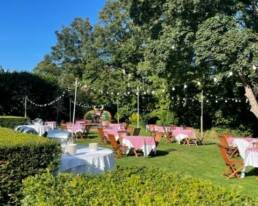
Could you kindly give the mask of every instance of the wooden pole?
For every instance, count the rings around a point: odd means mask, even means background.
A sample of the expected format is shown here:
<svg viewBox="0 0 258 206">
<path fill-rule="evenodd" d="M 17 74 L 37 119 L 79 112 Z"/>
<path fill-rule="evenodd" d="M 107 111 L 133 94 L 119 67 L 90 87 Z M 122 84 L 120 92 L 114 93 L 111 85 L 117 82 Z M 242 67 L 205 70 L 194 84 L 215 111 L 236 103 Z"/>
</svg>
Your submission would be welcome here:
<svg viewBox="0 0 258 206">
<path fill-rule="evenodd" d="M 75 116 L 76 108 L 77 94 L 78 80 L 76 77 L 75 86 L 74 101 L 73 116 L 73 126 L 75 123 Z"/>
<path fill-rule="evenodd" d="M 69 122 L 73 121 L 72 120 L 72 107 L 71 98 L 69 98 Z"/>
<path fill-rule="evenodd" d="M 117 122 L 119 125 L 119 102 L 117 98 Z"/>
<path fill-rule="evenodd" d="M 203 114 L 204 102 L 203 89 L 201 92 L 201 113 L 200 120 L 201 134 L 201 138 L 203 141 Z"/>
<path fill-rule="evenodd" d="M 140 110 L 139 112 L 140 108 L 139 110 L 140 106 L 140 102 L 139 98 L 140 100 L 139 95 L 140 97 L 139 89 L 139 85 L 137 88 L 137 128 L 139 128 L 139 122 Z"/>
<path fill-rule="evenodd" d="M 25 100 L 24 105 L 24 117 L 27 118 L 27 96 L 25 96 L 24 102 Z"/>
</svg>

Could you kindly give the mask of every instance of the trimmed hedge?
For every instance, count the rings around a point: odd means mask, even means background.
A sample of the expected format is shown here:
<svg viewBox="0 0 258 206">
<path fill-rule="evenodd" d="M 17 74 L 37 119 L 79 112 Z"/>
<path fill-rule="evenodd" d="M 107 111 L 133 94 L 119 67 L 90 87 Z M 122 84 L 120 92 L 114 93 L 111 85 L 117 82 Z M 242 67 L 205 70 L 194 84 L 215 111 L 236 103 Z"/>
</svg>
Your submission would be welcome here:
<svg viewBox="0 0 258 206">
<path fill-rule="evenodd" d="M 23 117 L 15 116 L 0 116 L 0 126 L 3 127 L 12 128 L 12 129 L 19 125 L 22 125 L 26 123 L 27 121 L 27 119 Z"/>
<path fill-rule="evenodd" d="M 0 205 L 19 205 L 21 197 L 22 180 L 27 177 L 44 171 L 47 169 L 52 170 L 56 167 L 59 160 L 60 155 L 61 151 L 60 146 L 57 142 L 52 141 L 45 138 L 27 134 L 18 133 L 6 128 L 0 128 Z"/>
<path fill-rule="evenodd" d="M 22 206 L 31 206 L 35 205 L 48 206 L 93 205 L 119 206 L 132 205 L 153 205 L 157 206 L 176 205 L 239 205 L 257 205 L 258 203 L 250 197 L 242 195 L 237 191 L 229 190 L 213 184 L 207 181 L 185 176 L 172 172 L 157 169 L 135 168 L 120 169 L 102 175 L 92 176 L 78 176 L 70 174 L 61 174 L 55 177 L 49 173 L 27 178 L 24 182 L 24 198 L 22 201 Z"/>
</svg>

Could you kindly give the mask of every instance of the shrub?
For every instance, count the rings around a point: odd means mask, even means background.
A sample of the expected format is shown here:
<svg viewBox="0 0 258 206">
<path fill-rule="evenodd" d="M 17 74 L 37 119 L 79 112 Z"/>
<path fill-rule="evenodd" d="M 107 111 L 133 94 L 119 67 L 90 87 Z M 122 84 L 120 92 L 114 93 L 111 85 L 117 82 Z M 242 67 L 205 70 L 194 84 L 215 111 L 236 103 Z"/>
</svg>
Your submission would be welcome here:
<svg viewBox="0 0 258 206">
<path fill-rule="evenodd" d="M 129 116 L 129 121 L 132 125 L 136 125 L 137 123 L 138 115 L 139 117 L 139 122 L 141 120 L 141 116 L 137 113 L 132 113 L 130 117 Z"/>
<path fill-rule="evenodd" d="M 84 119 L 87 120 L 91 120 L 92 122 L 94 115 L 94 111 L 91 110 L 91 111 L 86 112 L 85 116 L 84 114 Z"/>
<path fill-rule="evenodd" d="M 101 119 L 104 121 L 111 121 L 111 117 L 112 119 L 110 112 L 106 111 L 103 111 L 102 116 L 101 114 Z"/>
<path fill-rule="evenodd" d="M 215 127 L 208 130 L 204 131 L 204 140 L 213 142 L 217 142 L 218 141 L 218 137 L 223 134 L 227 134 L 235 136 L 241 136 L 243 137 L 252 135 L 250 131 L 240 131 L 240 130 L 225 128 L 221 128 Z M 200 131 L 195 130 L 198 137 L 200 137 Z"/>
<path fill-rule="evenodd" d="M 15 116 L 0 116 L 0 126 L 2 127 L 13 128 L 17 126 L 17 125 L 21 125 L 26 123 L 27 119 L 23 117 Z"/>
<path fill-rule="evenodd" d="M 60 148 L 59 144 L 55 142 L 42 137 L 27 134 L 17 133 L 9 129 L 5 128 L 0 128 L 0 193 L 0 205 L 18 205 L 21 197 L 22 179 L 29 176 L 42 172 L 47 168 L 50 170 L 53 170 L 57 164 L 59 160 Z"/>
<path fill-rule="evenodd" d="M 217 186 L 205 180 L 201 180 L 171 172 L 157 169 L 135 168 L 120 169 L 102 175 L 92 176 L 77 176 L 70 174 L 61 174 L 55 177 L 49 173 L 27 178 L 24 182 L 24 198 L 21 205 L 27 206 L 38 205 L 44 206 L 67 205 L 108 205 L 112 206 L 136 205 L 199 205 L 256 205 L 255 200 L 250 197 L 242 195 L 238 191 L 230 190 Z"/>
</svg>

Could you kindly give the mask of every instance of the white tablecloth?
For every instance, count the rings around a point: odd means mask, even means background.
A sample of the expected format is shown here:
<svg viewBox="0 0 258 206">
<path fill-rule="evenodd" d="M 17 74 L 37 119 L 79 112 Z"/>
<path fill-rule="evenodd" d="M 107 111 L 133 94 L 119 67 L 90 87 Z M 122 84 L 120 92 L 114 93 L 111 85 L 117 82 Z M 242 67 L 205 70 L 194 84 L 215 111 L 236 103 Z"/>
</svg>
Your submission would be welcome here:
<svg viewBox="0 0 258 206">
<path fill-rule="evenodd" d="M 249 148 L 251 149 L 247 149 L 245 156 L 244 163 L 245 167 L 250 166 L 257 168 L 258 168 L 258 149 L 256 148 Z"/>
<path fill-rule="evenodd" d="M 49 126 L 38 124 L 34 124 L 30 125 L 26 125 L 26 127 L 32 128 L 41 136 L 46 132 L 50 130 L 51 128 Z"/>
<path fill-rule="evenodd" d="M 236 145 L 239 151 L 239 153 L 243 160 L 245 159 L 246 150 L 251 147 L 253 147 L 253 143 L 257 141 L 257 140 L 252 141 L 248 141 L 243 138 L 234 138 L 233 143 L 232 141 L 233 145 Z"/>
<path fill-rule="evenodd" d="M 175 136 L 175 140 L 180 144 L 182 140 L 183 140 L 189 136 L 184 134 L 183 134 L 179 134 Z"/>
<path fill-rule="evenodd" d="M 94 174 L 103 172 L 111 169 L 115 166 L 114 155 L 112 150 L 105 148 L 101 148 L 99 147 L 97 151 L 92 151 L 88 148 L 78 149 L 75 155 L 62 154 L 61 163 L 59 170 L 59 172 L 64 172 L 85 173 L 92 173 Z"/>
</svg>

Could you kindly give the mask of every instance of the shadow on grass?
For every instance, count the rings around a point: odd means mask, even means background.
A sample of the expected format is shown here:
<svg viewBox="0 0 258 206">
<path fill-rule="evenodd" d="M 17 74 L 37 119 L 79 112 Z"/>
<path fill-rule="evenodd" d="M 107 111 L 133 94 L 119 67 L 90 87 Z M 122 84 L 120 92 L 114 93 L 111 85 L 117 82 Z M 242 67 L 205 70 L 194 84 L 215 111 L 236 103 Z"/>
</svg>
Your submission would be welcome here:
<svg viewBox="0 0 258 206">
<path fill-rule="evenodd" d="M 157 149 L 156 154 L 151 155 L 152 158 L 163 156 L 165 156 L 169 154 L 170 152 L 175 151 L 177 150 L 170 148 L 172 149 L 162 150 L 158 150 Z"/>
<path fill-rule="evenodd" d="M 245 174 L 245 176 L 258 176 L 258 168 L 254 168 L 250 170 L 250 171 Z"/>
<path fill-rule="evenodd" d="M 90 132 L 87 134 L 86 135 L 85 139 L 91 139 L 98 138 L 98 135 L 96 133 Z"/>
</svg>

